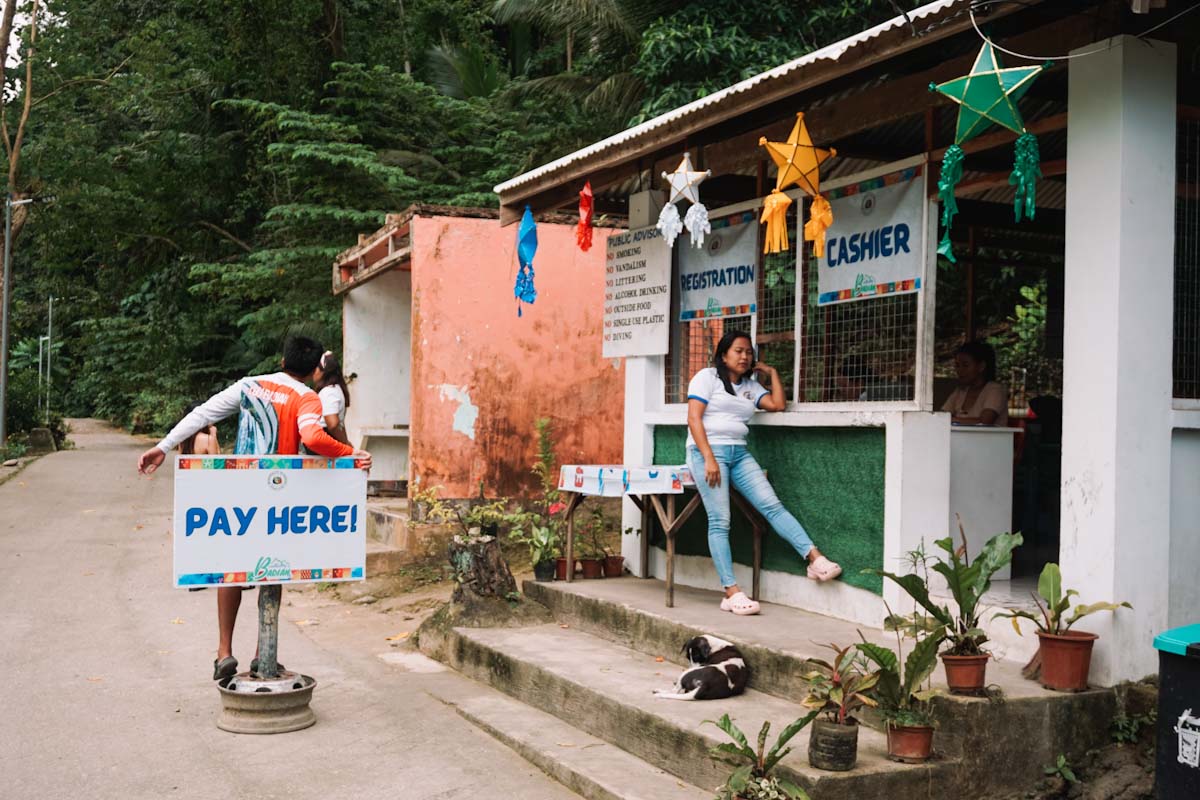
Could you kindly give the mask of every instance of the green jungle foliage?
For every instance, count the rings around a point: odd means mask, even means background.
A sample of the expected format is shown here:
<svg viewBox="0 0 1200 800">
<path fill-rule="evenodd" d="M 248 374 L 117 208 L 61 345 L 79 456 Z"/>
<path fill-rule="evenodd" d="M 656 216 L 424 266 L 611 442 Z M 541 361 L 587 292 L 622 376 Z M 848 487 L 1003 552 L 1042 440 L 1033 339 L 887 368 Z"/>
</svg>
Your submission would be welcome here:
<svg viewBox="0 0 1200 800">
<path fill-rule="evenodd" d="M 55 412 L 105 417 L 139 430 L 163 430 L 195 403 L 242 374 L 275 367 L 284 330 L 300 324 L 336 350 L 340 342 L 340 304 L 330 296 L 330 262 L 335 254 L 412 202 L 494 206 L 493 184 L 614 132 L 895 15 L 891 0 L 761 0 L 745 3 L 516 0 L 45 0 L 41 6 L 32 70 L 32 107 L 13 192 L 55 199 L 32 207 L 13 244 L 13 347 L 26 354 L 46 328 L 47 298 L 55 295 Z M 10 132 L 20 114 L 28 49 L 28 17 L 20 13 L 3 89 Z M 14 431 L 29 426 L 27 372 L 36 373 L 36 358 L 14 358 Z"/>
</svg>

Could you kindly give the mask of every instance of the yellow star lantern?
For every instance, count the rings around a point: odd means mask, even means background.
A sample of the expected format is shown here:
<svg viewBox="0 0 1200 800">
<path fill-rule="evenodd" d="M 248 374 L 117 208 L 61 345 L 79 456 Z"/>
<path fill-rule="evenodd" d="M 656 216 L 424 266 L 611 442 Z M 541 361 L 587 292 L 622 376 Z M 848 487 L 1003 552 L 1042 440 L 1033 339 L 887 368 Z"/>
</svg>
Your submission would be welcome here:
<svg viewBox="0 0 1200 800">
<path fill-rule="evenodd" d="M 764 252 L 779 252 L 788 248 L 786 228 L 786 212 L 791 202 L 783 191 L 793 185 L 797 185 L 813 198 L 813 211 L 804 231 L 805 240 L 814 241 L 814 252 L 819 258 L 824 256 L 825 230 L 833 219 L 828 203 L 820 194 L 820 166 L 829 159 L 836 156 L 836 150 L 832 148 L 825 149 L 814 146 L 804 120 L 804 115 L 801 111 L 786 142 L 770 142 L 764 137 L 760 138 L 759 145 L 765 147 L 778 168 L 776 186 L 765 200 L 761 221 L 767 224 Z"/>
</svg>

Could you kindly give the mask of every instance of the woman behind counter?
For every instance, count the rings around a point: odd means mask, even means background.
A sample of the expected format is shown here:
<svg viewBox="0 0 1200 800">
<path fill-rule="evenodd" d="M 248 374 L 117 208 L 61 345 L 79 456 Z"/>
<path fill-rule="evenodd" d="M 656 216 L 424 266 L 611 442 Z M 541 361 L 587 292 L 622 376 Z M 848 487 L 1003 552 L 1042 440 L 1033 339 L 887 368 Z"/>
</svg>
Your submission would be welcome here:
<svg viewBox="0 0 1200 800">
<path fill-rule="evenodd" d="M 995 371 L 996 357 L 994 349 L 988 344 L 975 340 L 961 346 L 955 356 L 955 368 L 959 385 L 951 394 L 943 405 L 942 410 L 952 413 L 952 422 L 956 424 L 1008 427 L 1007 399 L 1007 389 L 995 381 Z"/>
</svg>

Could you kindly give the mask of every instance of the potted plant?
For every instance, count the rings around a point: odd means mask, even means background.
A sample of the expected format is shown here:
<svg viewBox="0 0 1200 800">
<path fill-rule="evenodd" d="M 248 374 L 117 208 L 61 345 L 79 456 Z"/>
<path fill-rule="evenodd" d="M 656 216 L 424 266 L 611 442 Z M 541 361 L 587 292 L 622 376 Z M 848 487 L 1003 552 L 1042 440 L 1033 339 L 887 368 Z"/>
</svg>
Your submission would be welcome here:
<svg viewBox="0 0 1200 800">
<path fill-rule="evenodd" d="M 1063 590 L 1061 571 L 1058 564 L 1048 562 L 1039 577 L 1037 592 L 1031 593 L 1040 613 L 1040 617 L 1026 610 L 1016 609 L 997 613 L 993 618 L 1011 618 L 1014 629 L 1021 634 L 1018 618 L 1032 619 L 1036 626 L 1039 639 L 1040 681 L 1044 687 L 1064 691 L 1079 691 L 1087 689 L 1093 645 L 1098 636 L 1094 633 L 1070 630 L 1072 626 L 1082 618 L 1100 611 L 1116 611 L 1119 607 L 1133 608 L 1128 602 L 1115 603 L 1099 602 L 1088 605 L 1077 605 L 1069 616 L 1065 616 L 1071 605 L 1071 598 L 1080 594 L 1074 589 Z"/>
<path fill-rule="evenodd" d="M 955 603 L 956 610 L 934 603 L 930 597 L 924 555 L 921 550 L 910 554 L 910 563 L 919 564 L 921 570 L 899 575 L 880 570 L 871 571 L 898 584 L 946 630 L 945 640 L 951 646 L 941 655 L 951 693 L 959 694 L 982 694 L 986 681 L 986 667 L 990 655 L 982 647 L 989 640 L 979 624 L 979 607 L 982 596 L 989 590 L 992 576 L 1011 561 L 1013 549 L 1023 542 L 1021 534 L 1003 533 L 990 538 L 973 561 L 968 557 L 966 539 L 960 521 L 959 528 L 962 544 L 956 549 L 951 536 L 935 541 L 935 545 L 946 553 L 948 557 L 937 559 L 930 569 L 944 577 Z"/>
<path fill-rule="evenodd" d="M 604 576 L 605 562 L 607 555 L 602 539 L 605 528 L 605 520 L 602 511 L 598 508 L 593 508 L 582 526 L 580 541 L 579 556 L 580 569 L 584 578 L 599 578 Z"/>
<path fill-rule="evenodd" d="M 553 581 L 556 570 L 556 554 L 560 544 L 557 534 L 550 525 L 540 525 L 531 520 L 526 529 L 514 529 L 510 534 L 510 538 L 514 541 L 528 546 L 536 580 L 542 582 Z"/>
<path fill-rule="evenodd" d="M 718 721 L 706 720 L 707 724 L 715 724 L 734 741 L 716 746 L 711 751 L 713 757 L 736 767 L 718 792 L 718 800 L 810 800 L 808 793 L 790 781 L 772 774 L 775 766 L 792 750 L 785 745 L 820 713 L 814 710 L 806 716 L 786 726 L 768 752 L 765 747 L 771 723 L 764 722 L 757 738 L 757 749 L 751 747 L 745 734 L 725 714 Z"/>
<path fill-rule="evenodd" d="M 808 753 L 810 765 L 819 769 L 835 771 L 848 771 L 856 765 L 859 724 L 852 713 L 865 706 L 875 707 L 878 703 L 867 694 L 877 684 L 879 672 L 867 672 L 863 669 L 861 653 L 853 645 L 842 648 L 830 644 L 825 646 L 835 653 L 832 663 L 812 658 L 807 663 L 817 668 L 804 675 L 809 684 L 809 694 L 801 703 L 806 707 L 826 714 L 826 718 L 819 718 L 814 721 L 810 736 Z"/>
<path fill-rule="evenodd" d="M 922 763 L 930 757 L 935 723 L 929 709 L 929 700 L 938 693 L 930 687 L 928 681 L 937 663 L 937 652 L 945 637 L 944 630 L 940 628 L 918 640 L 906 659 L 903 658 L 900 632 L 897 628 L 897 651 L 864 640 L 855 647 L 879 668 L 877 680 L 870 692 L 886 721 L 889 758 L 905 763 Z"/>
</svg>

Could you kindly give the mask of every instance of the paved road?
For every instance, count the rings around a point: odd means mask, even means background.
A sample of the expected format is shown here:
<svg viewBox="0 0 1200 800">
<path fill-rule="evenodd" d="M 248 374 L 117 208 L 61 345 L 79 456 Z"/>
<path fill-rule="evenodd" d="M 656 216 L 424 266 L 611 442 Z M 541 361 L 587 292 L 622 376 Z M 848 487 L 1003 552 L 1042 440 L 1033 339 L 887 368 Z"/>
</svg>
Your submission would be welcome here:
<svg viewBox="0 0 1200 800">
<path fill-rule="evenodd" d="M 315 676 L 319 683 L 313 702 L 319 722 L 309 730 L 278 736 L 236 736 L 214 727 L 220 699 L 209 677 L 216 641 L 215 592 L 190 593 L 171 588 L 170 469 L 149 480 L 135 475 L 136 455 L 148 444 L 94 422 L 76 421 L 72 435 L 78 449 L 45 456 L 0 487 L 0 676 L 0 797 L 11 800 L 30 798 L 389 798 L 509 798 L 559 800 L 576 797 L 425 693 L 425 688 L 464 680 L 451 672 L 421 672 L 433 664 L 393 649 L 385 637 L 408 629 L 402 615 L 336 602 L 316 591 L 285 591 L 280 654 L 285 663 Z M 253 651 L 255 593 L 246 594 L 235 650 L 245 665 Z"/>
</svg>

